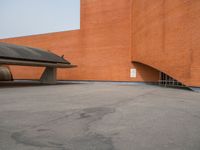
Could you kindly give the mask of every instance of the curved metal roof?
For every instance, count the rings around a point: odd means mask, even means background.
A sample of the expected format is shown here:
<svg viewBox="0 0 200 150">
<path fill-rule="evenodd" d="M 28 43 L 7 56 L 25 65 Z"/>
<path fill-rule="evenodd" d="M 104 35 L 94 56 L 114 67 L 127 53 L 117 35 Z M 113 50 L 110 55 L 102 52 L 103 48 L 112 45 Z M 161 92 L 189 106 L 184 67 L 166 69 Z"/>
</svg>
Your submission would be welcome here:
<svg viewBox="0 0 200 150">
<path fill-rule="evenodd" d="M 63 58 L 57 55 L 47 51 L 42 50 L 37 48 L 33 48 L 24 46 L 20 46 L 12 44 L 4 43 L 0 42 L 0 58 L 13 59 L 18 60 L 33 61 L 40 62 L 55 63 L 70 64 L 70 62 L 69 62 Z"/>
</svg>

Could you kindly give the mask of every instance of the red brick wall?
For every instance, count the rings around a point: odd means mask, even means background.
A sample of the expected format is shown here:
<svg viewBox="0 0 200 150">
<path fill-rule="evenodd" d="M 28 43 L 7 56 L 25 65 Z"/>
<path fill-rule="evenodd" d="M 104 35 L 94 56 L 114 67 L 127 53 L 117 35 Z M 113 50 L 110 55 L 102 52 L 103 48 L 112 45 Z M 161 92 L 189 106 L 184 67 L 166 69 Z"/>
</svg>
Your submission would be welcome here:
<svg viewBox="0 0 200 150">
<path fill-rule="evenodd" d="M 48 34 L 8 39 L 0 41 L 46 49 L 61 55 L 65 54 L 66 58 L 73 63 L 78 65 L 78 68 L 72 69 L 65 69 L 59 70 L 58 79 L 69 80 L 100 80 L 123 81 L 158 81 L 158 71 L 147 66 L 151 66 L 159 70 L 164 72 L 187 85 L 194 86 L 200 86 L 200 32 L 199 28 L 200 24 L 200 0 L 122 0 L 81 0 L 81 29 L 79 30 Z M 24 67 L 11 67 L 15 79 L 38 79 L 42 73 L 42 69 L 38 68 Z M 137 68 L 137 78 L 130 78 L 130 68 Z M 130 61 L 136 61 L 148 65 L 137 64 L 133 65 Z"/>
<path fill-rule="evenodd" d="M 132 24 L 133 28 L 132 33 L 133 38 L 132 39 L 132 60 L 140 62 L 149 65 L 158 69 L 168 74 L 187 85 L 194 86 L 200 86 L 200 0 L 137 0 L 133 0 L 132 16 L 133 16 Z"/>
<path fill-rule="evenodd" d="M 58 71 L 58 79 L 67 80 L 98 80 L 121 81 L 158 81 L 158 72 L 150 68 L 139 65 L 134 66 L 131 62 L 131 0 L 82 0 L 81 3 L 81 29 L 79 30 L 56 33 L 32 36 L 8 39 L 7 39 L 1 41 L 22 45 L 24 45 L 41 48 L 51 51 L 59 55 L 65 55 L 66 59 L 67 59 L 74 64 L 78 65 L 78 68 L 72 69 L 62 69 Z M 11 66 L 12 71 L 15 79 L 39 79 L 43 69 L 39 68 Z M 138 70 L 137 78 L 130 78 L 130 69 L 136 67 Z"/>
</svg>

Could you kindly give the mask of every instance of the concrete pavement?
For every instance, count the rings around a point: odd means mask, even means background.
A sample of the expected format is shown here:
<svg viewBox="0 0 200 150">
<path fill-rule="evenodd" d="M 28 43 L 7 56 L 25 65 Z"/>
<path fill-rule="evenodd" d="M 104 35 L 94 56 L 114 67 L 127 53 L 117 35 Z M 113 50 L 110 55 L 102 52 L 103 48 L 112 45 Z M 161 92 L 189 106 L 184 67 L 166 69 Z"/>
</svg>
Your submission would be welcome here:
<svg viewBox="0 0 200 150">
<path fill-rule="evenodd" d="M 113 83 L 81 83 L 77 84 L 65 84 L 50 86 L 39 86 L 41 85 L 28 86 L 0 87 L 0 150 L 200 150 L 200 93 L 191 92 L 186 90 L 166 88 L 161 88 L 156 86 L 144 85 L 137 85 Z"/>
</svg>

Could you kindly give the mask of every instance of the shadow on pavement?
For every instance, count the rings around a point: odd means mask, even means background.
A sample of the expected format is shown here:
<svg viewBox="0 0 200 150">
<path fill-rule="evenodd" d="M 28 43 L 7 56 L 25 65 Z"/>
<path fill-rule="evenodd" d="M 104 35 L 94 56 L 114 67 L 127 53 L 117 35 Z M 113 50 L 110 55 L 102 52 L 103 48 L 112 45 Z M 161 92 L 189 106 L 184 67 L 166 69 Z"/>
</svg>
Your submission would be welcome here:
<svg viewBox="0 0 200 150">
<path fill-rule="evenodd" d="M 52 86 L 63 85 L 67 85 L 82 84 L 87 84 L 85 83 L 76 82 L 64 81 L 59 81 L 55 84 L 43 84 L 36 80 L 16 80 L 14 81 L 0 81 L 0 88 L 9 88 L 22 87 L 26 87 L 41 86 Z"/>
</svg>

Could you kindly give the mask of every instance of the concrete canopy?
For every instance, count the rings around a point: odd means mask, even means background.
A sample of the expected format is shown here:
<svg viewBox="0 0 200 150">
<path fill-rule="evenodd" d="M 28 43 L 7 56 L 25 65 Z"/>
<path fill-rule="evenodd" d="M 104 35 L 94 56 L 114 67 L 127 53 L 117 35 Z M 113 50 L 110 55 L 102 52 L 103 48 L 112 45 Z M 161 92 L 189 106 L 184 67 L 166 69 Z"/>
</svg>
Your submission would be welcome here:
<svg viewBox="0 0 200 150">
<path fill-rule="evenodd" d="M 69 64 L 71 63 L 61 57 L 58 56 L 50 52 L 35 48 L 28 47 L 5 43 L 0 42 L 0 58 L 5 58 L 21 60 L 36 61 L 42 62 L 59 63 Z"/>
<path fill-rule="evenodd" d="M 41 77 L 40 80 L 43 83 L 53 84 L 56 83 L 56 68 L 72 68 L 77 66 L 73 65 L 62 57 L 59 56 L 53 53 L 46 51 L 44 51 L 40 49 L 28 47 L 15 45 L 11 44 L 4 43 L 0 43 L 0 65 L 12 65 L 29 66 L 33 66 L 46 67 L 46 68 Z"/>
</svg>

